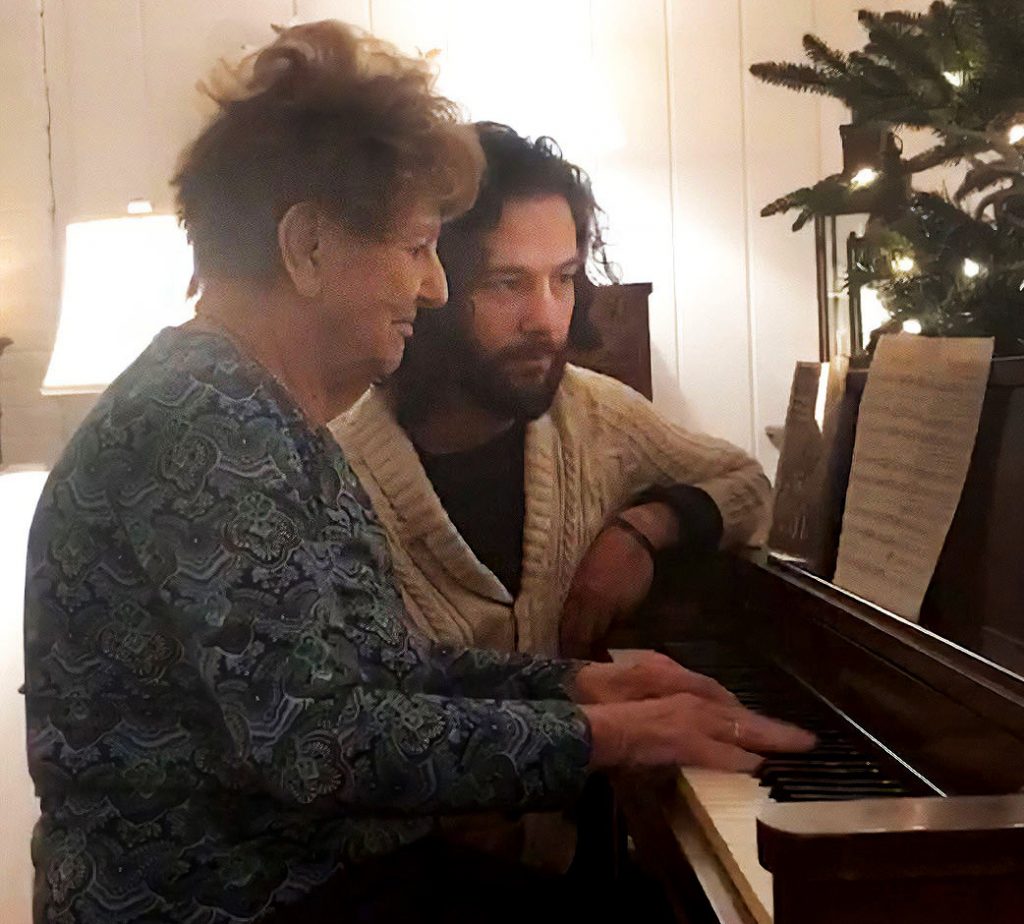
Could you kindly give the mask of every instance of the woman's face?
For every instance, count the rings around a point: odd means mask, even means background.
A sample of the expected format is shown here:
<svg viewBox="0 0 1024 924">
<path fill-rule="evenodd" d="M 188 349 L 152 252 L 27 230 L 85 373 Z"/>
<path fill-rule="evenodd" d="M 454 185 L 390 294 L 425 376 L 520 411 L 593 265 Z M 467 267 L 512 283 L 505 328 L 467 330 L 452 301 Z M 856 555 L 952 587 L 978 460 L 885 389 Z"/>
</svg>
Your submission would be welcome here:
<svg viewBox="0 0 1024 924">
<path fill-rule="evenodd" d="M 417 205 L 401 214 L 391 234 L 383 241 L 356 235 L 332 221 L 320 237 L 321 280 L 320 327 L 326 343 L 337 344 L 337 371 L 357 369 L 371 382 L 393 372 L 401 362 L 407 338 L 412 337 L 413 325 L 418 309 L 440 307 L 448 300 L 445 275 L 435 250 L 441 222 L 436 210 Z"/>
</svg>

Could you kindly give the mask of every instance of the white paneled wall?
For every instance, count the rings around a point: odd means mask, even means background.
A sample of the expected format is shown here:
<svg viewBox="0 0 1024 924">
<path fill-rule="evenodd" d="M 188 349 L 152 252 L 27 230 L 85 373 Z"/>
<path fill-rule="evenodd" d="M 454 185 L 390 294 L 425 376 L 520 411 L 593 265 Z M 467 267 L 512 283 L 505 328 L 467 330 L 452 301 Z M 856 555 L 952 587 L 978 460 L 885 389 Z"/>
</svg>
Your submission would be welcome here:
<svg viewBox="0 0 1024 924">
<path fill-rule="evenodd" d="M 172 208 L 168 179 L 181 147 L 198 129 L 211 106 L 194 88 L 216 59 L 267 41 L 273 24 L 335 16 L 369 28 L 408 51 L 438 50 L 442 89 L 463 106 L 468 117 L 507 121 L 528 134 L 553 134 L 569 157 L 587 167 L 608 216 L 610 249 L 626 281 L 653 281 L 651 324 L 656 402 L 668 415 L 749 447 L 771 467 L 775 458 L 763 435 L 765 424 L 781 422 L 793 362 L 816 351 L 811 233 L 791 237 L 784 219 L 764 221 L 756 213 L 766 201 L 821 174 L 824 162 L 837 159 L 839 108 L 761 85 L 746 74 L 753 60 L 798 56 L 800 34 L 815 28 L 846 47 L 858 41 L 854 0 L 752 0 L 705 4 L 682 0 L 524 0 L 514 5 L 481 0 L 21 0 L 0 12 L 15 42 L 5 43 L 3 90 L 18 102 L 3 113 L 15 123 L 0 148 L 4 195 L 0 207 L 0 267 L 6 287 L 0 298 L 0 324 L 17 342 L 0 364 L 6 455 L 13 462 L 51 461 L 88 406 L 88 399 L 42 398 L 37 394 L 56 322 L 60 239 L 67 220 L 120 213 L 130 198 L 149 198 L 160 211 Z"/>
<path fill-rule="evenodd" d="M 660 0 L 638 0 L 632 4 L 614 0 L 595 0 L 591 6 L 592 72 L 586 85 L 596 145 L 583 163 L 592 175 L 598 198 L 608 216 L 607 238 L 612 256 L 621 267 L 625 280 L 652 282 L 650 326 L 652 343 L 653 385 L 659 407 L 679 420 L 683 417 L 679 391 L 675 285 L 676 275 L 672 192 L 672 168 L 667 21 L 666 5 Z"/>
<path fill-rule="evenodd" d="M 740 3 L 693 3 L 688 0 L 671 0 L 667 9 L 673 221 L 675 229 L 675 319 L 677 332 L 679 379 L 685 420 L 750 449 L 754 427 L 751 385 L 751 337 L 748 300 L 747 211 L 745 192 L 746 159 L 744 145 L 743 57 Z M 787 272 L 797 279 L 802 267 L 788 267 Z"/>
<path fill-rule="evenodd" d="M 800 58 L 802 34 L 817 28 L 813 0 L 795 0 L 781 5 L 771 0 L 750 0 L 742 5 L 741 36 L 743 51 L 743 136 L 748 289 L 746 307 L 748 311 L 751 351 L 751 411 L 754 445 L 759 457 L 766 461 L 773 455 L 763 427 L 783 423 L 795 361 L 818 358 L 813 234 L 809 228 L 798 236 L 790 233 L 791 217 L 764 219 L 758 214 L 763 205 L 818 178 L 821 170 L 817 100 L 765 85 L 746 72 L 751 62 Z M 825 130 L 838 138 L 835 119 Z M 825 0 L 823 5 L 833 7 L 841 5 Z"/>
</svg>

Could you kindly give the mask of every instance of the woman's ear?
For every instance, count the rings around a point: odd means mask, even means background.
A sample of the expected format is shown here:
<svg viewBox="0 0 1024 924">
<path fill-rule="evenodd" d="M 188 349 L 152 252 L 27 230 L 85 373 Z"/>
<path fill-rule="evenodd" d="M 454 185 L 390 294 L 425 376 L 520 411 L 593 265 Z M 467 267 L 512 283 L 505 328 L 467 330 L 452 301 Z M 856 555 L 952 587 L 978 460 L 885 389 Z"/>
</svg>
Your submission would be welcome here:
<svg viewBox="0 0 1024 924">
<path fill-rule="evenodd" d="M 322 247 L 320 214 L 318 208 L 311 202 L 301 202 L 292 205 L 278 223 L 277 232 L 279 249 L 285 269 L 297 293 L 303 297 L 316 298 L 322 293 L 323 283 L 321 272 Z"/>
</svg>

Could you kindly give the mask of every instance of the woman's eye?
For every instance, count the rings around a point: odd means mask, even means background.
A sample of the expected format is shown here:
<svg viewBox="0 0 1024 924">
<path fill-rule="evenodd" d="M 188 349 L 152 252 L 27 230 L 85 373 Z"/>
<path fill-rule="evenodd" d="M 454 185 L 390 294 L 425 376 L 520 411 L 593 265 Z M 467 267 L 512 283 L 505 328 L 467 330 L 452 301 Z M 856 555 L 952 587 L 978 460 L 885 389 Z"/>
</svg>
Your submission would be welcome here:
<svg viewBox="0 0 1024 924">
<path fill-rule="evenodd" d="M 415 257 L 419 257 L 430 252 L 436 247 L 436 243 L 431 240 L 425 240 L 414 243 L 411 247 L 408 248 L 410 253 Z"/>
</svg>

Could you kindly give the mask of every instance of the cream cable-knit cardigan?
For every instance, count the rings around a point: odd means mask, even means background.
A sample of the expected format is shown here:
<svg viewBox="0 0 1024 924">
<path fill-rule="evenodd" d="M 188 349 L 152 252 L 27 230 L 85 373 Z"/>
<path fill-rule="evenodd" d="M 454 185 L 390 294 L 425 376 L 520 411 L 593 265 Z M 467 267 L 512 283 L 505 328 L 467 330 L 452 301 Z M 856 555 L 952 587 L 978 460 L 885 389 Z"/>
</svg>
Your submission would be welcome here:
<svg viewBox="0 0 1024 924">
<path fill-rule="evenodd" d="M 723 441 L 685 431 L 662 418 L 648 401 L 616 380 L 570 365 L 549 412 L 526 427 L 525 512 L 521 588 L 515 600 L 497 578 L 476 558 L 446 514 L 406 433 L 397 423 L 385 390 L 373 388 L 348 412 L 329 425 L 366 490 L 388 534 L 396 572 L 412 623 L 433 639 L 506 651 L 514 649 L 550 656 L 558 654 L 558 626 L 562 606 L 579 561 L 608 518 L 644 488 L 683 482 L 704 489 L 718 505 L 724 521 L 723 546 L 735 545 L 759 536 L 767 522 L 770 488 L 760 466 L 744 452 Z"/>
</svg>

